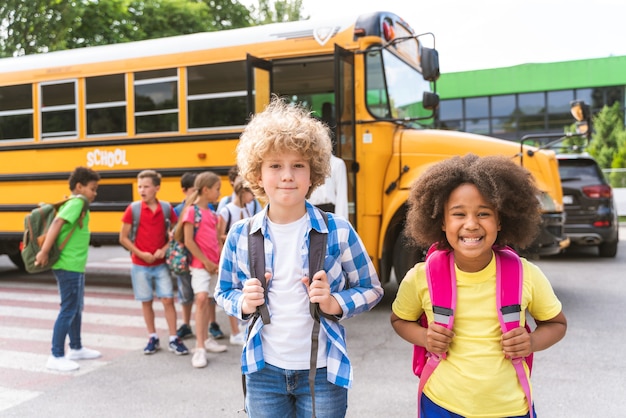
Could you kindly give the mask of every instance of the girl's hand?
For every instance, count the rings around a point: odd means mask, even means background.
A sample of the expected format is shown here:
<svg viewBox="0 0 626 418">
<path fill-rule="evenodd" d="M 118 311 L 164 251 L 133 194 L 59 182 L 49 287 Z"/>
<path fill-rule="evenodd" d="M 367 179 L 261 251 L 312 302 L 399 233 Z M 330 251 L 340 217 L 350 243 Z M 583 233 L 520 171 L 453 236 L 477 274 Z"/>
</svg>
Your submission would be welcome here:
<svg viewBox="0 0 626 418">
<path fill-rule="evenodd" d="M 454 336 L 455 335 L 453 331 L 435 323 L 430 323 L 427 329 L 426 336 L 426 344 L 425 348 L 430 352 L 438 354 L 442 354 L 447 352 Z"/>
<path fill-rule="evenodd" d="M 252 278 L 245 281 L 242 291 L 243 295 L 242 312 L 245 316 L 254 313 L 257 307 L 263 305 L 265 302 L 265 292 L 260 280 L 256 278 Z M 267 286 L 268 286 L 271 278 L 271 273 L 267 272 L 266 271 L 265 276 Z"/>
<path fill-rule="evenodd" d="M 513 358 L 526 357 L 532 353 L 531 336 L 524 327 L 518 327 L 502 335 L 501 342 L 502 349 L 505 357 L 509 359 Z"/>
<path fill-rule="evenodd" d="M 207 259 L 203 261 L 203 265 L 206 271 L 212 274 L 217 274 L 218 272 L 218 265 L 214 263 Z"/>
</svg>

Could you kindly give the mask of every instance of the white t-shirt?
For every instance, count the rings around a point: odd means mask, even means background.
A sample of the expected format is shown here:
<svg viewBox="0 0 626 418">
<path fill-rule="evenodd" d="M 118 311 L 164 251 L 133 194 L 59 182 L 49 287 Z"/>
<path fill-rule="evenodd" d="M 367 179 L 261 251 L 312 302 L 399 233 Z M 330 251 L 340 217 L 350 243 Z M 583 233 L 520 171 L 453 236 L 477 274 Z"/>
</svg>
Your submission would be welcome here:
<svg viewBox="0 0 626 418">
<path fill-rule="evenodd" d="M 224 220 L 226 224 L 226 228 L 225 232 L 227 233 L 234 223 L 240 220 L 245 219 L 253 215 L 253 214 L 249 212 L 247 205 L 242 208 L 238 206 L 232 202 L 230 202 L 221 208 L 218 213 Z"/>
<path fill-rule="evenodd" d="M 348 200 L 346 167 L 344 161 L 333 155 L 331 157 L 331 176 L 327 178 L 325 183 L 317 187 L 310 196 L 309 200 L 313 205 L 328 204 L 335 204 L 335 209 L 334 213 L 348 220 Z"/>
<path fill-rule="evenodd" d="M 301 280 L 304 275 L 308 275 L 308 271 L 304 271 L 303 254 L 308 254 L 308 249 L 305 245 L 305 237 L 307 230 L 307 214 L 295 222 L 287 224 L 276 224 L 268 220 L 269 229 L 275 252 L 275 266 L 268 290 L 269 307 L 272 315 L 270 324 L 264 325 L 261 333 L 264 358 L 266 362 L 280 368 L 291 370 L 306 370 L 310 368 L 311 334 L 313 326 L 313 320 L 310 314 L 309 305 L 310 301 L 305 287 Z M 326 367 L 326 352 L 327 338 L 325 332 L 320 332 L 319 339 L 317 367 Z"/>
</svg>

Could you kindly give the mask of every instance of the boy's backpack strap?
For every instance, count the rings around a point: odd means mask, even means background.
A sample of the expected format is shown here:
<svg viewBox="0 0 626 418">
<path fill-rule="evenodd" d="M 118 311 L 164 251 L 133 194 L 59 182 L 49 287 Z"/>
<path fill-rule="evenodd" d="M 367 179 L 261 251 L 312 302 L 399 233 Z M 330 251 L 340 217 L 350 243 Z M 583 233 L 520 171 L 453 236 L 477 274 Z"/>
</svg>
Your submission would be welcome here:
<svg viewBox="0 0 626 418">
<path fill-rule="evenodd" d="M 434 317 L 434 322 L 449 329 L 453 329 L 454 317 L 454 313 L 456 306 L 456 278 L 454 260 L 453 254 L 449 251 L 437 250 L 433 246 L 428 252 L 426 259 L 425 268 L 427 281 Z M 446 353 L 441 354 L 431 353 L 426 351 L 425 347 L 415 346 L 414 350 L 425 352 L 426 361 L 421 367 L 417 396 L 418 412 L 422 393 L 426 383 L 441 361 L 446 358 Z M 423 353 L 414 353 L 414 361 L 418 358 L 423 357 Z M 414 372 L 417 366 L 414 363 Z"/>
<path fill-rule="evenodd" d="M 248 225 L 248 248 L 249 256 L 250 276 L 255 277 L 260 281 L 264 290 L 265 298 L 265 303 L 257 308 L 255 316 L 260 316 L 264 324 L 270 324 L 270 318 L 267 306 L 267 285 L 265 277 L 265 265 L 264 242 L 264 237 L 260 228 L 252 234 L 250 231 L 252 218 L 249 218 L 247 223 Z"/>
<path fill-rule="evenodd" d="M 521 326 L 521 305 L 523 290 L 523 271 L 521 261 L 518 255 L 510 247 L 494 247 L 494 251 L 496 259 L 496 290 L 497 312 L 503 334 L 511 330 Z M 526 358 L 513 358 L 511 360 L 528 403 L 530 418 L 533 418 L 533 412 L 531 391 L 529 378 L 524 368 L 524 362 L 526 362 L 530 370 L 532 366 L 532 353 Z M 527 330 L 531 332 L 527 325 Z"/>
<path fill-rule="evenodd" d="M 89 203 L 86 197 L 82 195 L 75 196 L 83 201 L 83 205 L 80 214 L 78 218 L 74 223 L 71 229 L 68 234 L 63 241 L 59 246 L 59 251 L 63 250 L 73 234 L 77 226 L 83 227 L 83 220 L 89 207 Z M 57 210 L 64 204 L 72 198 L 64 200 L 58 207 Z"/>
<path fill-rule="evenodd" d="M 131 229 L 129 237 L 130 241 L 134 243 L 135 241 L 138 227 L 141 213 L 141 207 L 142 201 L 135 201 L 131 203 L 131 210 L 132 220 Z"/>
<path fill-rule="evenodd" d="M 333 321 L 337 321 L 337 317 L 323 313 L 320 309 L 318 303 L 310 303 L 310 312 L 314 322 L 311 337 L 310 368 L 309 369 L 309 384 L 312 400 L 312 417 L 316 417 L 315 408 L 315 381 L 317 365 L 317 358 L 319 343 L 320 317 L 323 317 Z M 319 271 L 324 269 L 324 263 L 327 250 L 327 233 L 322 233 L 313 228 L 309 231 L 309 284 L 311 284 L 314 274 Z M 318 210 L 322 215 L 325 225 L 328 226 L 328 214 L 316 207 L 315 210 Z"/>
<path fill-rule="evenodd" d="M 166 201 L 163 201 L 159 200 L 159 203 L 161 207 L 164 217 L 165 227 L 166 241 L 169 241 L 169 232 L 171 228 L 171 217 L 172 207 L 170 203 Z"/>
</svg>

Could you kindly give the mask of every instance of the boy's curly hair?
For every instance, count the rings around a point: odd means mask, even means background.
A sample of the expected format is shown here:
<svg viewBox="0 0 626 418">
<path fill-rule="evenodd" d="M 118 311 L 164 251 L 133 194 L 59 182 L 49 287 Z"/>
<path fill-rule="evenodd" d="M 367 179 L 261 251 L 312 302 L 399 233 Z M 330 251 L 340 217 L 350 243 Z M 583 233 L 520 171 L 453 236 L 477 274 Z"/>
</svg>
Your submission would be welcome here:
<svg viewBox="0 0 626 418">
<path fill-rule="evenodd" d="M 68 182 L 69 182 L 69 189 L 73 192 L 77 185 L 79 183 L 85 186 L 92 181 L 100 181 L 100 176 L 97 172 L 90 168 L 79 166 L 81 167 L 76 167 L 74 171 L 70 175 Z"/>
<path fill-rule="evenodd" d="M 463 184 L 474 184 L 485 199 L 493 205 L 498 215 L 501 227 L 496 240 L 497 245 L 510 245 L 520 248 L 526 248 L 532 243 L 538 232 L 541 221 L 540 204 L 538 198 L 538 192 L 530 172 L 504 156 L 495 156 L 479 157 L 473 154 L 468 154 L 463 157 L 454 157 L 435 164 L 419 177 L 412 186 L 408 201 L 409 206 L 405 232 L 418 246 L 425 248 L 437 242 L 439 249 L 452 249 L 442 229 L 444 221 L 444 207 L 452 191 Z"/>
<path fill-rule="evenodd" d="M 283 100 L 275 96 L 265 110 L 253 116 L 251 120 L 242 133 L 237 149 L 237 163 L 240 175 L 246 180 L 254 194 L 265 201 L 267 197 L 264 189 L 259 184 L 262 163 L 268 156 L 291 151 L 302 155 L 310 164 L 311 186 L 306 196 L 308 198 L 314 189 L 325 182 L 326 177 L 330 176 L 330 158 L 332 151 L 329 129 L 323 123 L 311 116 L 310 112 L 301 106 L 288 104 Z"/>
</svg>

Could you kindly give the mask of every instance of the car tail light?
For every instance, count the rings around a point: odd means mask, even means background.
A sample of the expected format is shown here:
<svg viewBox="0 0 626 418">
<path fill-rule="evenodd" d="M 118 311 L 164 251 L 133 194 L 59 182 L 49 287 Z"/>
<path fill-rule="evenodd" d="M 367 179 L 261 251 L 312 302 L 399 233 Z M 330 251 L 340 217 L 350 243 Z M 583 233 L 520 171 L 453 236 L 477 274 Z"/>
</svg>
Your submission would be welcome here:
<svg viewBox="0 0 626 418">
<path fill-rule="evenodd" d="M 582 188 L 583 192 L 587 197 L 595 199 L 604 198 L 612 198 L 612 190 L 610 186 L 606 185 L 595 185 L 593 186 L 587 186 Z"/>
<path fill-rule="evenodd" d="M 607 227 L 611 226 L 611 224 L 609 220 L 598 220 L 600 221 L 595 221 L 593 224 L 594 227 Z"/>
</svg>

